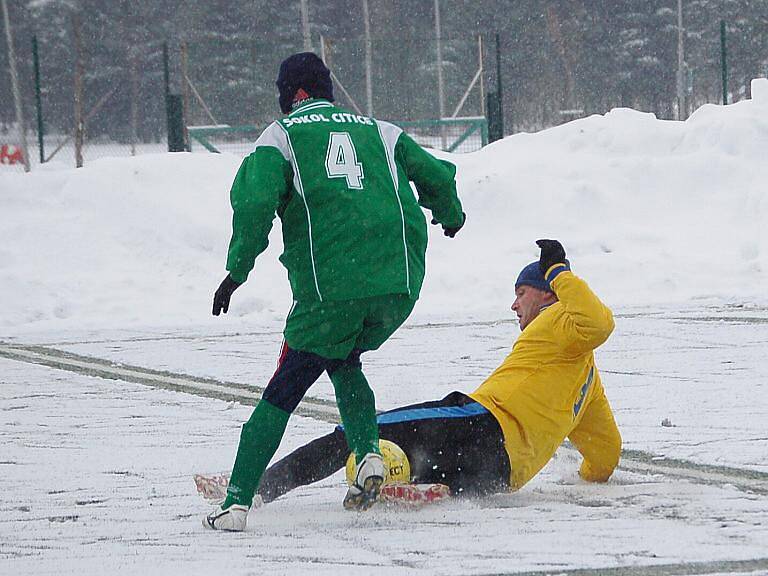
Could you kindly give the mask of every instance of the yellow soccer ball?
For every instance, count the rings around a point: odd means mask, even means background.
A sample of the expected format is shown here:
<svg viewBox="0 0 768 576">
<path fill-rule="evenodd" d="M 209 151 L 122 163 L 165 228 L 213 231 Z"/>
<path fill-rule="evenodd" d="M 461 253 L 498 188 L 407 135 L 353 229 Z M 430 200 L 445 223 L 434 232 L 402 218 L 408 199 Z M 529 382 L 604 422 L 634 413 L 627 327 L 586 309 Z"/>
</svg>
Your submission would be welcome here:
<svg viewBox="0 0 768 576">
<path fill-rule="evenodd" d="M 385 470 L 385 475 L 384 484 L 405 483 L 410 483 L 410 465 L 406 454 L 396 443 L 387 440 L 379 439 L 379 446 L 383 459 Z M 356 467 L 356 459 L 354 453 L 351 453 L 346 463 L 346 478 L 349 485 L 354 483 Z"/>
</svg>

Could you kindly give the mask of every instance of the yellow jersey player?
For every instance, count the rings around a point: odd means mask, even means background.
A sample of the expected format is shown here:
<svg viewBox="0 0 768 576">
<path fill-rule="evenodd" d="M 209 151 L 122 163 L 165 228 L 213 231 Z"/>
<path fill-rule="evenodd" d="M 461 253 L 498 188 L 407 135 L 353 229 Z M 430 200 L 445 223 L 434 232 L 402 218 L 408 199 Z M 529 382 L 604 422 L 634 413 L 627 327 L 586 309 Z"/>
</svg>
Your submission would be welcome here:
<svg viewBox="0 0 768 576">
<path fill-rule="evenodd" d="M 606 482 L 618 464 L 622 442 L 594 360 L 594 350 L 606 341 L 615 327 L 612 314 L 583 280 L 572 273 L 562 245 L 557 240 L 539 240 L 540 260 L 525 266 L 517 278 L 512 310 L 517 314 L 522 332 L 502 364 L 470 395 L 455 391 L 441 400 L 397 408 L 377 415 L 380 438 L 394 442 L 406 453 L 410 466 L 410 482 L 447 484 L 454 495 L 478 495 L 521 488 L 542 469 L 567 437 L 584 457 L 579 473 L 587 481 Z M 342 427 L 298 449 L 267 470 L 258 489 L 262 501 L 268 502 L 294 488 L 323 479 L 343 467 L 349 452 Z"/>
</svg>

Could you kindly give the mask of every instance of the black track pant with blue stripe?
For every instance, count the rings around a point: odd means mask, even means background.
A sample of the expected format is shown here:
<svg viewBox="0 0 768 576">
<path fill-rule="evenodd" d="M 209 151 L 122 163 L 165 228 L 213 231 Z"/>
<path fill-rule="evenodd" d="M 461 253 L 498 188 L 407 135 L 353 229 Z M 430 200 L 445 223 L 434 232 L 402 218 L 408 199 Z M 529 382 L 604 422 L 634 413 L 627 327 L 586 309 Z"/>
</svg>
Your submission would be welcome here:
<svg viewBox="0 0 768 576">
<path fill-rule="evenodd" d="M 416 483 L 440 483 L 448 485 L 453 495 L 476 496 L 507 490 L 509 485 L 510 467 L 501 429 L 495 418 L 481 405 L 463 393 L 453 392 L 441 400 L 407 406 L 381 413 L 377 416 L 380 438 L 389 440 L 401 447 L 408 457 L 411 469 L 411 482 Z M 349 452 L 343 429 L 340 425 L 331 433 L 315 440 L 296 450 L 269 468 L 262 478 L 258 491 L 265 502 L 269 502 L 297 487 L 313 483 L 329 476 L 345 465 Z"/>
</svg>

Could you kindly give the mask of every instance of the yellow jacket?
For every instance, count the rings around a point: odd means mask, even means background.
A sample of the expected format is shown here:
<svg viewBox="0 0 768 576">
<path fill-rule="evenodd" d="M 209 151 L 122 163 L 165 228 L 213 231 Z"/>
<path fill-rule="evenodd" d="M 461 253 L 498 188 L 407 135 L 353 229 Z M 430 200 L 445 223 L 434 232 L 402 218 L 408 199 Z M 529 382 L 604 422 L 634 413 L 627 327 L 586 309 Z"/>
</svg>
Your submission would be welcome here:
<svg viewBox="0 0 768 576">
<path fill-rule="evenodd" d="M 577 428 L 589 405 L 599 399 L 606 400 L 592 352 L 607 339 L 615 327 L 612 312 L 598 299 L 585 282 L 568 270 L 563 270 L 552 280 L 551 285 L 559 300 L 544 309 L 524 330 L 503 362 L 471 396 L 495 416 L 502 429 L 511 466 L 511 488 L 518 489 L 530 480 L 549 460 L 565 438 Z M 610 442 L 618 445 L 607 472 L 594 479 L 607 479 L 618 461 L 620 440 L 617 429 Z M 616 429 L 608 406 L 608 418 Z M 584 462 L 582 476 L 590 463 Z"/>
</svg>

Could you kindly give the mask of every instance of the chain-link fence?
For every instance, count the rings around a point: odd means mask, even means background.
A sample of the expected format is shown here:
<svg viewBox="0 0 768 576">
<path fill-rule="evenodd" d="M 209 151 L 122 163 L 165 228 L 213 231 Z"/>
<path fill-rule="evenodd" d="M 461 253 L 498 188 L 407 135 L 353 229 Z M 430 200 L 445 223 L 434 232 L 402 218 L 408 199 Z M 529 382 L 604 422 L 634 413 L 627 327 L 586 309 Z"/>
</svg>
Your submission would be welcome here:
<svg viewBox="0 0 768 576">
<path fill-rule="evenodd" d="M 364 38 L 338 39 L 319 37 L 313 49 L 323 56 L 333 73 L 336 100 L 339 104 L 356 112 L 395 122 L 422 120 L 436 120 L 441 118 L 440 99 L 441 85 L 437 78 L 436 41 L 430 38 L 400 39 L 411 42 L 410 54 L 394 57 L 388 47 L 398 38 L 371 38 L 369 73 L 366 64 L 366 44 Z M 221 42 L 186 42 L 182 50 L 182 77 L 188 78 L 185 94 L 188 124 L 192 126 L 229 125 L 265 125 L 278 114 L 276 88 L 274 82 L 280 62 L 288 54 L 302 50 L 302 45 L 286 43 L 276 46 L 265 41 L 232 41 L 223 46 Z M 453 41 L 443 40 L 443 103 L 442 117 L 475 117 L 484 115 L 481 83 L 485 80 L 480 76 L 479 37 L 468 37 Z M 223 52 L 221 59 L 213 56 L 213 52 Z M 413 61 L 426 62 L 415 66 Z"/>
<path fill-rule="evenodd" d="M 29 158 L 33 166 L 47 161 L 73 166 L 105 157 L 125 156 L 167 150 L 163 98 L 162 45 L 152 45 L 132 48 L 122 53 L 101 54 L 96 38 L 81 38 L 81 46 L 62 43 L 46 51 L 38 50 L 31 61 L 40 73 L 23 76 L 25 100 L 25 109 L 30 132 L 27 137 L 29 148 Z M 0 131 L 0 140 L 20 141 L 17 126 Z M 53 49 L 60 51 L 54 66 L 47 58 Z"/>
<path fill-rule="evenodd" d="M 519 34 L 446 34 L 439 40 L 433 34 L 400 32 L 334 36 L 330 31 L 312 36 L 313 50 L 323 55 L 333 72 L 336 100 L 343 107 L 400 124 L 424 145 L 460 152 L 476 150 L 485 142 L 483 127 L 471 123 L 487 115 L 486 97 L 502 80 L 504 132 L 534 131 L 621 105 L 655 113 L 660 118 L 677 118 L 677 30 L 672 19 L 667 28 L 654 36 L 655 45 L 622 37 L 601 39 L 599 26 L 577 31 L 532 23 Z M 300 35 L 230 37 L 190 35 L 191 40 L 171 39 L 164 59 L 164 39 L 126 40 L 98 34 L 76 34 L 76 20 L 66 20 L 61 27 L 41 31 L 38 55 L 39 79 L 36 83 L 31 34 L 16 37 L 18 68 L 28 129 L 29 157 L 35 163 L 50 161 L 72 166 L 102 158 L 167 150 L 166 93 L 183 96 L 186 127 L 206 137 L 217 150 L 244 155 L 260 130 L 279 115 L 274 81 L 281 59 L 304 48 Z M 723 71 L 719 21 L 697 22 L 689 15 L 696 32 L 686 30 L 684 71 L 686 104 L 683 117 L 704 103 L 722 101 Z M 768 25 L 735 20 L 726 24 L 728 102 L 749 98 L 749 80 L 766 74 L 768 63 Z M 12 109 L 10 89 L 0 81 L 0 163 L 18 158 L 20 140 Z M 190 134 L 188 141 L 193 152 L 208 150 Z M 7 54 L 0 55 L 0 74 L 7 78 Z M 216 127 L 219 132 L 200 133 L 201 127 Z"/>
<path fill-rule="evenodd" d="M 459 153 L 473 152 L 488 144 L 488 131 L 487 120 L 483 117 L 466 117 L 443 120 L 395 121 L 398 125 L 411 135 L 419 144 L 425 147 Z M 214 126 L 189 126 L 188 131 L 191 151 L 205 150 L 212 153 L 229 153 L 244 156 L 252 151 L 254 141 L 267 125 L 216 125 Z"/>
<path fill-rule="evenodd" d="M 189 147 L 192 151 L 210 150 L 194 137 L 201 134 L 219 151 L 245 154 L 260 131 L 279 114 L 274 77 L 284 55 L 303 50 L 300 43 L 257 41 L 213 41 L 181 42 L 168 48 L 169 78 L 165 79 L 163 42 L 157 42 L 120 51 L 100 52 L 97 38 L 82 38 L 79 46 L 73 30 L 32 58 L 31 68 L 38 66 L 39 78 L 27 73 L 24 85 L 31 163 L 56 162 L 71 166 L 78 164 L 78 117 L 82 129 L 81 163 L 103 158 L 166 151 L 165 89 L 183 95 L 186 123 L 191 132 Z M 367 81 L 364 39 L 338 40 L 318 37 L 316 52 L 323 54 L 334 72 L 335 93 L 338 104 L 366 115 L 371 108 L 376 116 L 402 125 L 426 146 L 460 152 L 477 150 L 488 141 L 484 122 L 478 39 L 474 37 L 444 43 L 444 112 L 459 118 L 438 124 L 440 92 L 435 63 L 408 68 L 407 62 L 393 62 L 376 52 L 377 39 L 372 43 L 370 85 Z M 1 125 L 0 132 L 8 142 L 19 142 L 9 123 Z M 435 53 L 435 41 L 426 39 L 417 48 Z M 56 66 L 50 66 L 47 56 L 52 51 L 58 52 Z M 40 111 L 42 131 L 38 131 L 35 119 Z M 39 107 L 34 105 L 39 92 Z"/>
<path fill-rule="evenodd" d="M 79 56 L 76 48 L 67 67 L 59 68 L 48 67 L 42 54 L 40 64 L 40 85 L 43 119 L 42 160 L 75 165 L 79 153 L 84 163 L 103 157 L 124 156 L 150 151 L 162 151 L 165 147 L 163 89 L 162 46 L 158 44 L 138 47 L 105 55 L 100 53 L 98 44 L 87 46 L 95 40 L 83 38 Z M 78 123 L 82 128 L 82 148 L 78 151 Z"/>
<path fill-rule="evenodd" d="M 487 124 L 484 117 L 483 79 L 481 72 L 481 37 L 469 37 L 451 41 L 442 40 L 444 82 L 438 82 L 436 39 L 422 38 L 411 49 L 427 51 L 416 60 L 428 63 L 409 67 L 407 58 L 393 59 L 386 48 L 394 39 L 372 37 L 366 53 L 366 38 L 336 39 L 320 36 L 315 49 L 332 69 L 336 101 L 342 106 L 361 114 L 367 114 L 399 124 L 425 146 L 458 153 L 477 150 L 487 143 Z M 246 154 L 260 132 L 277 114 L 277 91 L 273 81 L 283 55 L 303 50 L 299 44 L 282 43 L 279 50 L 266 41 L 228 41 L 222 58 L 213 57 L 214 52 L 222 51 L 221 42 L 184 42 L 180 49 L 180 73 L 191 149 Z"/>
</svg>

